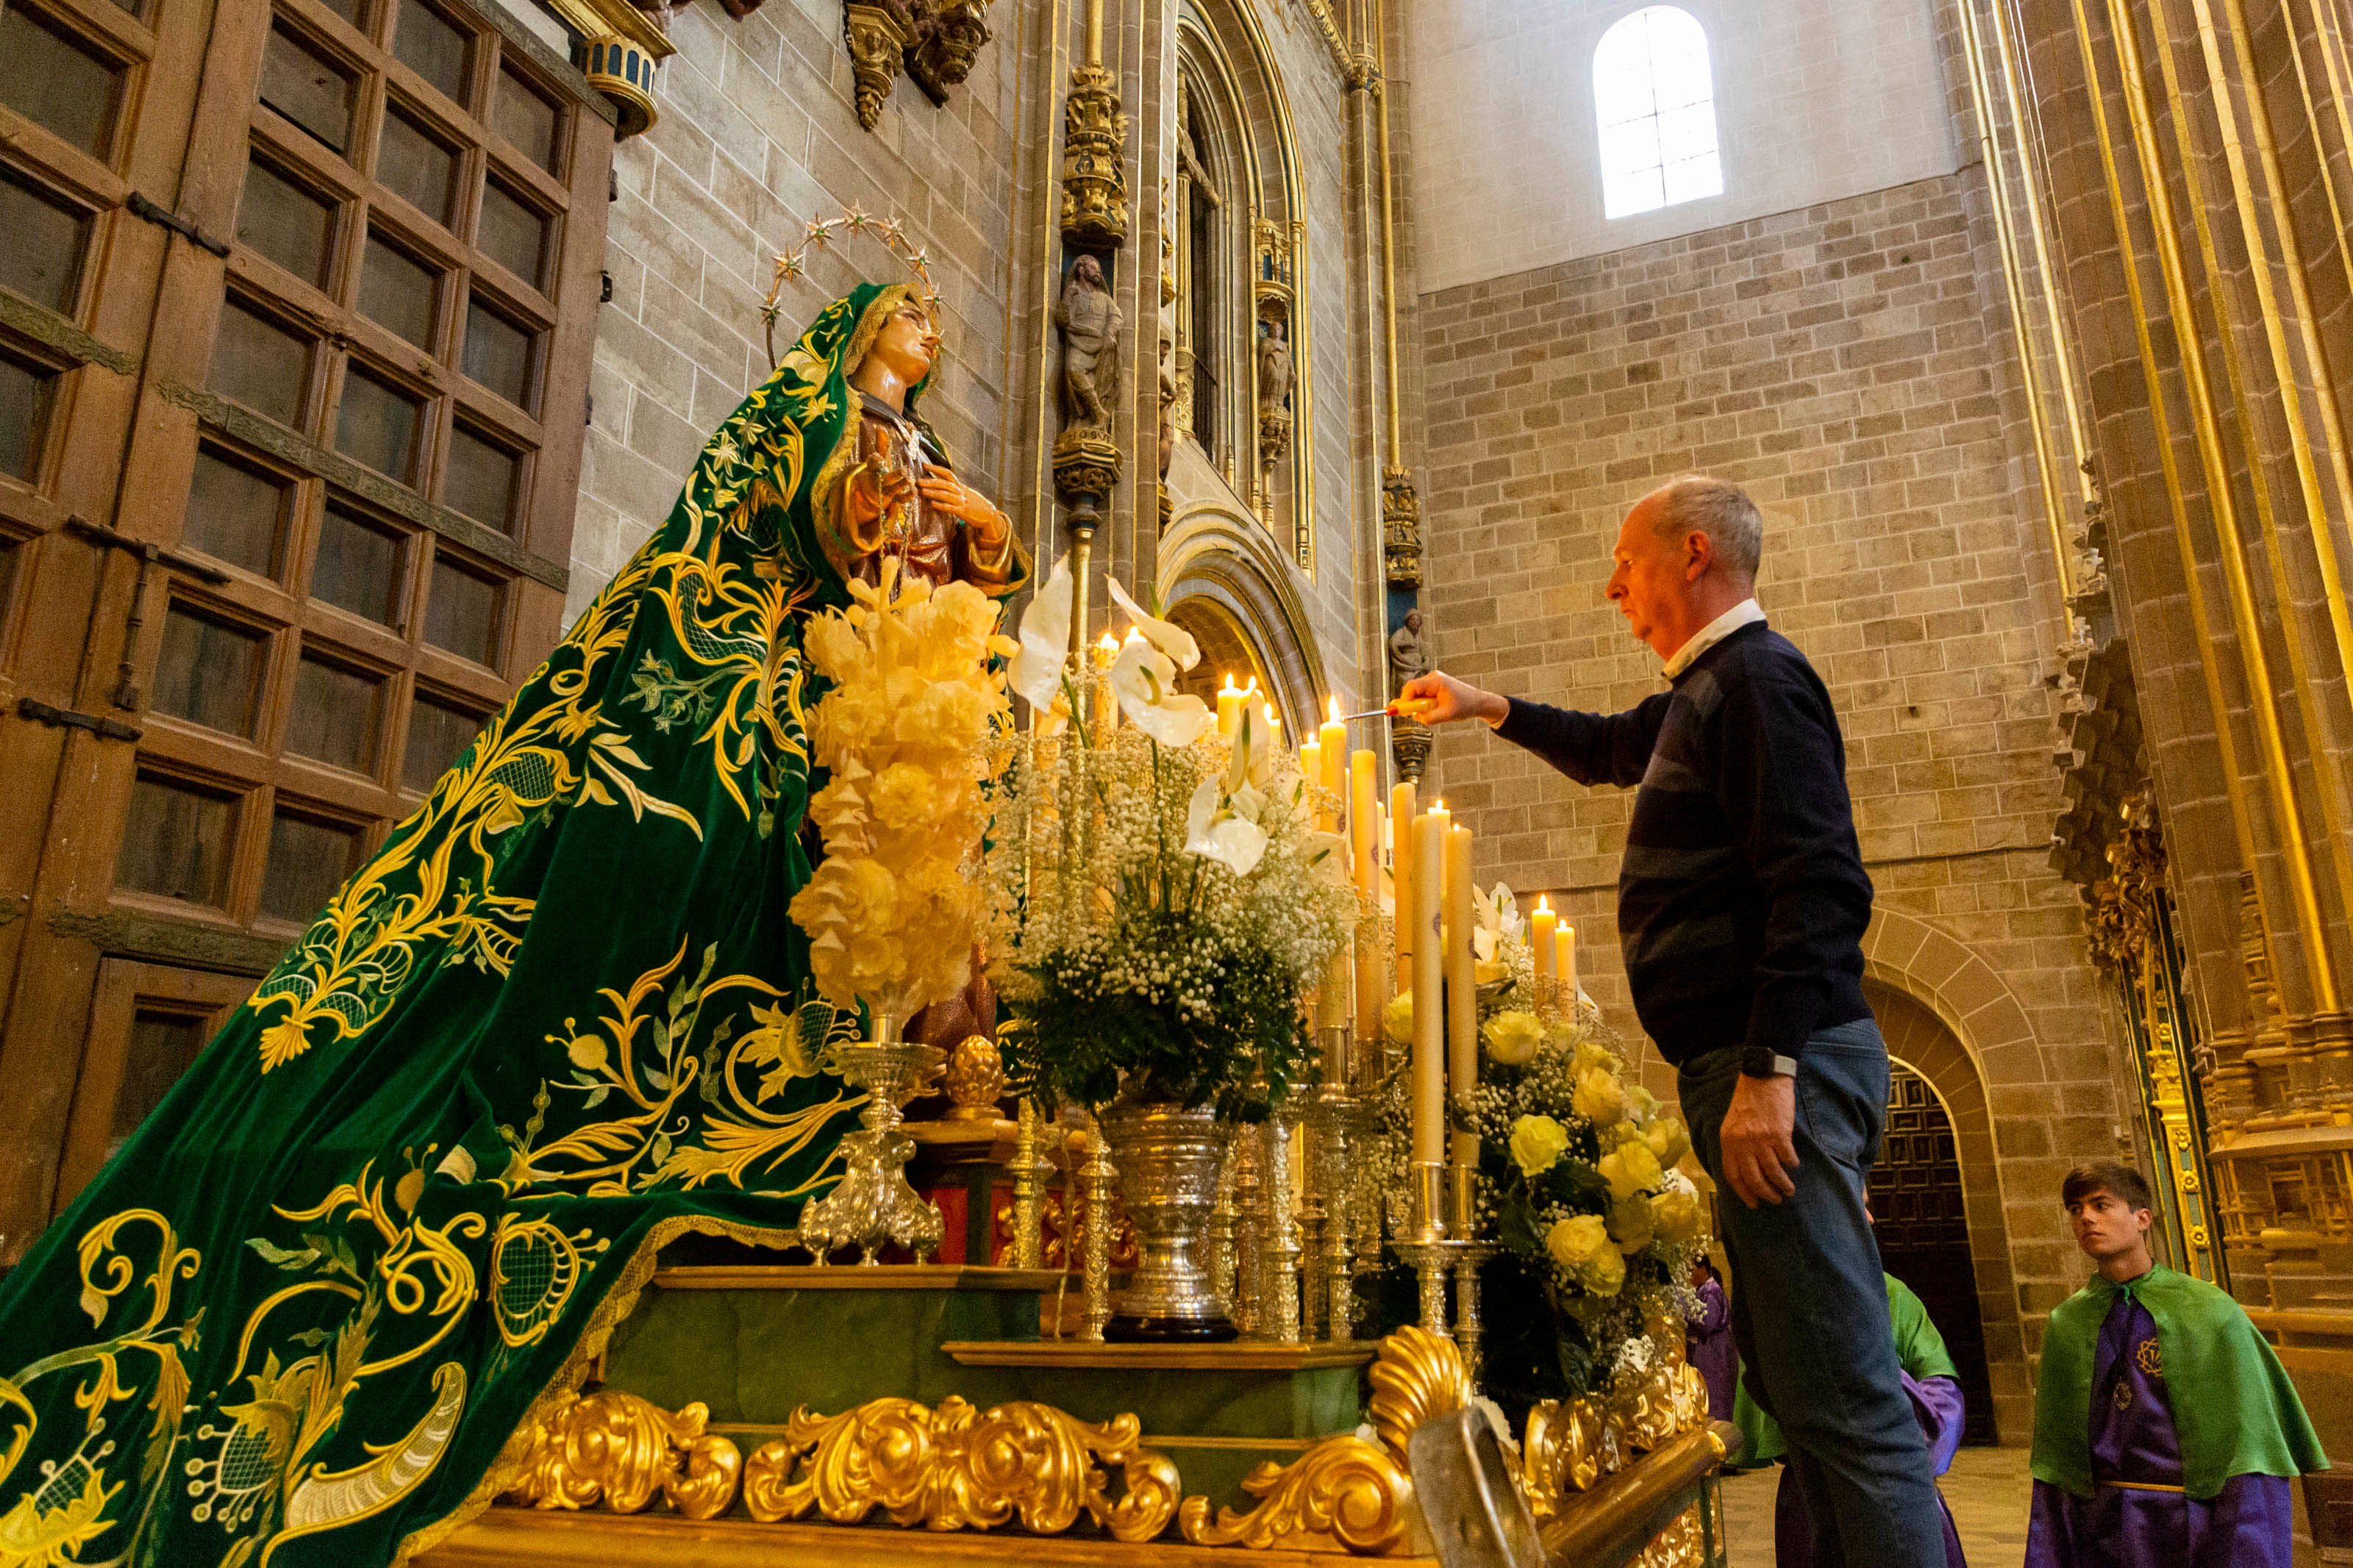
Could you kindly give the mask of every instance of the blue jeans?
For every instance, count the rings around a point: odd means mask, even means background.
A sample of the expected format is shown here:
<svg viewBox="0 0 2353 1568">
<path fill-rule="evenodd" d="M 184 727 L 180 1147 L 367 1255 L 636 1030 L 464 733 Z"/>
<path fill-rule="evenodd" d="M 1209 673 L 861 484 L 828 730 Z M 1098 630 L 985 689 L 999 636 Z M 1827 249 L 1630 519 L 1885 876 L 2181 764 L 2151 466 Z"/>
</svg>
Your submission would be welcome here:
<svg viewBox="0 0 2353 1568">
<path fill-rule="evenodd" d="M 1943 1568 L 1945 1553 L 1933 1472 L 1923 1434 L 1901 1386 L 1878 1250 L 1865 1211 L 1865 1179 L 1880 1147 L 1891 1068 L 1876 1023 L 1867 1018 L 1825 1029 L 1808 1040 L 1796 1079 L 1794 1196 L 1751 1209 L 1724 1183 L 1720 1128 L 1738 1078 L 1736 1047 L 1707 1053 L 1680 1068 L 1680 1100 L 1702 1164 L 1719 1184 L 1718 1215 L 1732 1268 L 1732 1327 L 1751 1394 L 1778 1421 L 1788 1443 L 1788 1467 L 1821 1531 L 1821 1568 Z"/>
</svg>

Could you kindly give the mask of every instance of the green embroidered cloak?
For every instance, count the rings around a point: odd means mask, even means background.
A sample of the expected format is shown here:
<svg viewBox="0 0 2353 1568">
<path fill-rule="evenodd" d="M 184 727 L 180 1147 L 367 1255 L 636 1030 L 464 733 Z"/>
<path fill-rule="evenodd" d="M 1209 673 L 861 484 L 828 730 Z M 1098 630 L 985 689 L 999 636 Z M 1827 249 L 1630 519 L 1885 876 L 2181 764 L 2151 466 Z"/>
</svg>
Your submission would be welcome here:
<svg viewBox="0 0 2353 1568">
<path fill-rule="evenodd" d="M 567 1393 L 640 1289 L 659 1245 L 688 1229 L 772 1239 L 823 1186 L 855 1098 L 816 1065 L 822 1045 L 858 1025 L 816 998 L 787 903 L 811 869 L 799 831 L 810 788 L 802 619 L 848 599 L 811 506 L 856 443 L 858 396 L 844 382 L 907 289 L 866 285 L 829 307 L 706 445 L 670 518 L 253 994 L 151 1118 L 0 1285 L 0 1565 L 92 1563 L 222 1568 L 402 1562 L 459 1525 L 510 1482 L 521 1455 L 501 1451 L 537 1402 Z"/>
<path fill-rule="evenodd" d="M 2125 1286 L 2098 1276 L 2052 1310 L 2043 1337 L 2031 1468 L 2034 1478 L 2086 1499 L 2094 1493 L 2089 1455 L 2090 1396 L 2095 1351 L 2102 1326 L 2118 1297 L 2128 1292 L 2145 1306 L 2154 1322 L 2181 1456 L 2184 1489 L 2192 1500 L 2211 1500 L 2232 1477 L 2247 1473 L 2287 1477 L 2328 1468 L 2328 1462 L 2295 1389 L 2274 1352 L 2231 1295 L 2206 1282 L 2160 1265 Z"/>
<path fill-rule="evenodd" d="M 1883 1275 L 1893 1332 L 1902 1370 L 1916 1380 L 1936 1377 L 1957 1378 L 1957 1372 L 1940 1334 L 1916 1294 L 1892 1275 Z M 1785 1455 L 1788 1442 L 1776 1421 L 1750 1398 L 1743 1377 L 1736 1384 L 1734 1422 L 1743 1434 L 1744 1445 L 1736 1460 L 1743 1468 L 1768 1463 Z"/>
</svg>

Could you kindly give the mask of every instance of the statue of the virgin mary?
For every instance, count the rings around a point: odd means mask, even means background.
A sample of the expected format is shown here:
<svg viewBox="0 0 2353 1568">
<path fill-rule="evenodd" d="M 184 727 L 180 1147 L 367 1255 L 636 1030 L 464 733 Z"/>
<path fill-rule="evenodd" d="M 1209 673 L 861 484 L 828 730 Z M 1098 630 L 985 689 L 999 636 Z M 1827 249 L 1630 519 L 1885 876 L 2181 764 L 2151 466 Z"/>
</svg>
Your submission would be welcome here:
<svg viewBox="0 0 2353 1568">
<path fill-rule="evenodd" d="M 0 1285 L 0 1563 L 217 1565 L 390 1563 L 425 1549 L 511 1483 L 519 1455 L 504 1448 L 535 1406 L 575 1387 L 670 1239 L 691 1229 L 780 1242 L 804 1200 L 823 1187 L 851 1097 L 818 1063 L 823 1046 L 859 1026 L 817 998 L 788 903 L 812 869 L 801 826 L 811 784 L 801 625 L 896 556 L 906 572 L 1012 593 L 1029 570 L 1002 513 L 961 481 L 916 408 L 939 346 L 923 300 L 907 288 L 867 286 L 829 305 L 706 445 L 670 515 L 427 798 L 348 882 L 160 1107 Z"/>
</svg>

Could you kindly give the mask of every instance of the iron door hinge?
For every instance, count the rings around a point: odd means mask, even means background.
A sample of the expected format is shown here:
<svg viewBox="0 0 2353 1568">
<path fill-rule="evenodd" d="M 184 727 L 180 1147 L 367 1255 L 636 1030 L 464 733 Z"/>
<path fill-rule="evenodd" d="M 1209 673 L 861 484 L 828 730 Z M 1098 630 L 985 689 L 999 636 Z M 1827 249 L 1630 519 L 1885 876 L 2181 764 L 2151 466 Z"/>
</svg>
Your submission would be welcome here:
<svg viewBox="0 0 2353 1568">
<path fill-rule="evenodd" d="M 90 731 L 101 738 L 138 742 L 144 732 L 138 727 L 112 718 L 97 716 L 57 707 L 28 697 L 20 697 L 16 706 L 18 715 L 49 726 L 77 728 Z"/>
<path fill-rule="evenodd" d="M 202 248 L 226 259 L 229 254 L 229 244 L 207 235 L 194 224 L 134 190 L 126 200 L 126 207 L 136 216 L 178 234 Z"/>
</svg>

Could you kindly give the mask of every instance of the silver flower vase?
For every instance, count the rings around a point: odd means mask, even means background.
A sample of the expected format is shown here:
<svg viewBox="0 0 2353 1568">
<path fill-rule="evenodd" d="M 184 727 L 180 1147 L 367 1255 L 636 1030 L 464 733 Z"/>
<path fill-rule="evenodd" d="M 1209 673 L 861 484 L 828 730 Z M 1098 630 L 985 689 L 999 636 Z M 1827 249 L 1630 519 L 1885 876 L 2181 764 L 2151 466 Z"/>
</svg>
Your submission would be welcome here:
<svg viewBox="0 0 2353 1568">
<path fill-rule="evenodd" d="M 1130 1342 L 1208 1342 L 1232 1340 L 1238 1331 L 1216 1291 L 1207 1256 L 1208 1232 L 1217 1199 L 1219 1171 L 1234 1131 L 1208 1106 L 1189 1108 L 1176 1103 L 1120 1100 L 1103 1109 L 1099 1122 L 1110 1142 L 1121 1194 L 1138 1242 L 1138 1260 L 1103 1334 L 1107 1340 Z"/>
<path fill-rule="evenodd" d="M 905 1103 L 916 1096 L 946 1058 L 937 1047 L 907 1042 L 901 1035 L 899 1019 L 878 1015 L 873 1038 L 835 1047 L 829 1066 L 854 1087 L 868 1090 L 868 1102 L 860 1116 L 862 1130 L 843 1136 L 844 1175 L 830 1192 L 804 1205 L 798 1226 L 799 1239 L 821 1265 L 835 1249 L 856 1247 L 862 1264 L 874 1265 L 884 1244 L 893 1242 L 922 1258 L 936 1249 L 944 1237 L 944 1218 L 936 1206 L 920 1196 L 906 1181 L 903 1169 L 914 1152 L 913 1141 L 898 1131 Z"/>
</svg>

